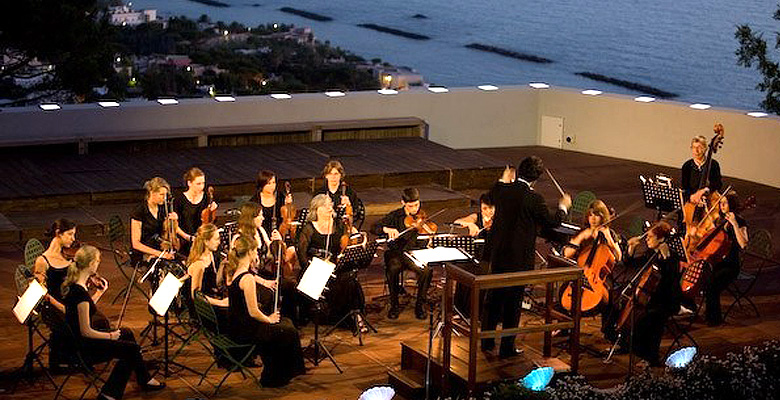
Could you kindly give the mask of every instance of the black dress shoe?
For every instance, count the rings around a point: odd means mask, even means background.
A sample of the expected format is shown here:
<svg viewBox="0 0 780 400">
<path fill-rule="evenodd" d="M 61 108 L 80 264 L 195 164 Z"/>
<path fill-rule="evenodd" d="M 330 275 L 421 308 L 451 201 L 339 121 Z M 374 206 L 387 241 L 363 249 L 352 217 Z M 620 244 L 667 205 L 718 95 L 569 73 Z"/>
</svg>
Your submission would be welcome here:
<svg viewBox="0 0 780 400">
<path fill-rule="evenodd" d="M 399 316 L 401 311 L 399 306 L 394 306 L 393 307 L 392 306 L 388 312 L 387 317 L 387 318 L 391 320 L 397 320 Z"/>
<path fill-rule="evenodd" d="M 419 320 L 423 320 L 427 318 L 427 313 L 423 307 L 422 306 L 418 306 L 416 307 L 415 308 L 415 317 Z"/>
<path fill-rule="evenodd" d="M 506 359 L 504 358 L 509 358 L 517 356 L 523 354 L 523 350 L 519 349 L 513 349 L 509 351 L 500 350 L 499 354 L 499 358 Z"/>
<path fill-rule="evenodd" d="M 142 385 L 142 389 L 145 391 L 156 391 L 164 389 L 167 385 L 163 382 L 157 382 L 159 383 L 152 384 L 146 383 Z"/>
</svg>

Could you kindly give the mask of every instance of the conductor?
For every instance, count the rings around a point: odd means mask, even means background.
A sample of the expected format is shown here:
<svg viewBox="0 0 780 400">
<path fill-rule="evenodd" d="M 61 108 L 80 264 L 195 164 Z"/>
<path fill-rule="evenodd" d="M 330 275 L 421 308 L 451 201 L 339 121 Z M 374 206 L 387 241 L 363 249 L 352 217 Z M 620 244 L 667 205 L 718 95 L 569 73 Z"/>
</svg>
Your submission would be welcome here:
<svg viewBox="0 0 780 400">
<path fill-rule="evenodd" d="M 538 231 L 557 226 L 562 220 L 571 204 L 571 196 L 562 193 L 556 213 L 551 213 L 546 204 L 544 198 L 533 189 L 534 184 L 544 171 L 543 161 L 538 156 L 531 156 L 522 160 L 517 169 L 517 179 L 513 182 L 499 182 L 490 191 L 496 207 L 493 226 L 488 236 L 484 260 L 489 262 L 489 273 L 503 273 L 530 270 L 534 269 L 535 245 Z M 490 290 L 487 294 L 486 305 L 487 311 L 482 323 L 482 330 L 495 330 L 500 318 L 504 330 L 519 326 L 520 310 L 524 286 L 517 286 Z M 514 347 L 515 335 L 502 337 L 498 357 L 505 358 L 514 356 L 520 353 Z M 482 339 L 482 351 L 492 351 L 495 347 L 494 339 Z"/>
</svg>

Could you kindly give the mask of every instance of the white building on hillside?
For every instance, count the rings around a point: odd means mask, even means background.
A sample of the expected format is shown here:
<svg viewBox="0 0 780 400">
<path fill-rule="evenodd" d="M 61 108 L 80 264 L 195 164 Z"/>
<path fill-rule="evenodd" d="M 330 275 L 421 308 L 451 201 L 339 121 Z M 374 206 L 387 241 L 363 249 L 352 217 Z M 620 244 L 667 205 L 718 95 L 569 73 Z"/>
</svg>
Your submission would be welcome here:
<svg viewBox="0 0 780 400">
<path fill-rule="evenodd" d="M 157 21 L 157 10 L 153 9 L 148 9 L 136 11 L 126 5 L 120 6 L 110 7 L 109 10 L 110 23 L 113 25 L 119 25 L 124 26 L 128 25 L 132 26 Z"/>
</svg>

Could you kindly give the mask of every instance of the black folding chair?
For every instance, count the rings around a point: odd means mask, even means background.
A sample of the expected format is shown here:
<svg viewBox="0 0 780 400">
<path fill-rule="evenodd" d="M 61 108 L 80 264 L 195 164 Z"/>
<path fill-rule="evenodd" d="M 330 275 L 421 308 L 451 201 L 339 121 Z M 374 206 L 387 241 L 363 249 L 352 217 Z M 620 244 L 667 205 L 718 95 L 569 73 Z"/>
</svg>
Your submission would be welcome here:
<svg viewBox="0 0 780 400">
<path fill-rule="evenodd" d="M 724 320 L 736 309 L 743 309 L 749 306 L 752 310 L 756 317 L 760 316 L 758 308 L 749 296 L 764 269 L 776 263 L 771 259 L 773 255 L 771 233 L 763 229 L 755 232 L 750 236 L 747 248 L 742 252 L 740 261 L 741 269 L 736 279 L 726 287 L 726 291 L 733 297 L 733 301 L 724 314 Z M 749 311 L 745 314 L 751 315 Z"/>
</svg>

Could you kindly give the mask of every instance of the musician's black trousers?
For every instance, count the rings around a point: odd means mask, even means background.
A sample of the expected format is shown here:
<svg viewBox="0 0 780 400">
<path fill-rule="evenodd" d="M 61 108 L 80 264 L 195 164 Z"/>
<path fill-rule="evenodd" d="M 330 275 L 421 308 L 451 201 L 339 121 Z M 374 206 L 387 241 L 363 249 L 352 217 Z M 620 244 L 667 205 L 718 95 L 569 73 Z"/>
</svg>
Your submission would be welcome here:
<svg viewBox="0 0 780 400">
<path fill-rule="evenodd" d="M 510 287 L 488 290 L 485 301 L 485 315 L 482 320 L 482 331 L 495 330 L 500 319 L 502 325 L 502 329 L 509 329 L 518 327 L 520 316 L 520 307 L 525 287 L 523 286 Z M 516 335 L 502 337 L 499 354 L 510 354 L 514 352 L 514 344 Z M 488 351 L 493 349 L 496 341 L 492 338 L 482 340 L 482 349 Z"/>
<path fill-rule="evenodd" d="M 150 379 L 150 375 L 143 360 L 140 347 L 136 342 L 133 331 L 122 327 L 120 340 L 94 339 L 82 339 L 82 350 L 89 363 L 96 363 L 114 359 L 118 360 L 101 391 L 106 395 L 116 399 L 122 399 L 131 372 L 135 372 L 137 381 L 140 386 L 145 386 Z"/>
<path fill-rule="evenodd" d="M 428 267 L 421 269 L 399 250 L 387 250 L 384 255 L 384 259 L 386 268 L 386 277 L 390 294 L 390 302 L 391 308 L 400 306 L 398 299 L 401 288 L 401 283 L 399 279 L 401 272 L 406 269 L 414 272 L 417 276 L 417 291 L 416 304 L 418 308 L 424 304 L 432 276 L 432 269 Z"/>
<path fill-rule="evenodd" d="M 705 290 L 706 308 L 706 321 L 711 324 L 720 324 L 723 318 L 721 310 L 720 297 L 721 292 L 733 281 L 738 277 L 740 268 L 738 263 L 728 262 L 724 261 L 716 264 L 713 267 L 712 275 Z"/>
</svg>

